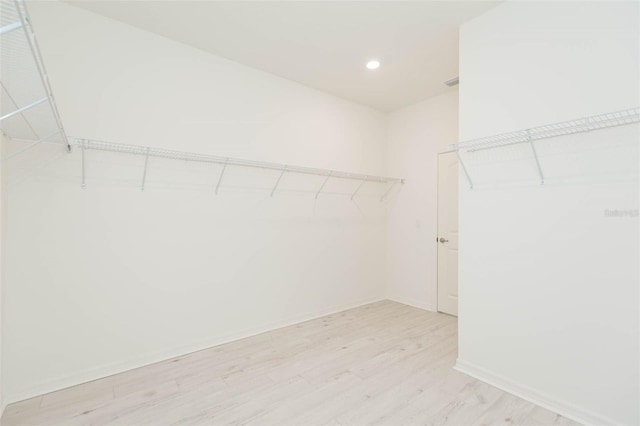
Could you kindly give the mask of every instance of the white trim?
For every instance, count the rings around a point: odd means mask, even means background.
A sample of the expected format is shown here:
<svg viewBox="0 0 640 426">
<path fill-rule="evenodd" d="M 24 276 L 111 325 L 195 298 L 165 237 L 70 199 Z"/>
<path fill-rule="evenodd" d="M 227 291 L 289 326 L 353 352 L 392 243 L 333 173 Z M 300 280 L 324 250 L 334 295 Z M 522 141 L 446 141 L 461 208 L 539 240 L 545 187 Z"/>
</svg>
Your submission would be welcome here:
<svg viewBox="0 0 640 426">
<path fill-rule="evenodd" d="M 173 358 L 246 338 L 302 322 L 311 320 L 384 300 L 384 297 L 377 297 L 350 304 L 336 306 L 322 310 L 286 319 L 263 326 L 248 329 L 224 336 L 220 336 L 216 338 L 166 350 L 146 354 L 133 358 L 81 371 L 71 376 L 61 377 L 43 382 L 39 384 L 19 391 L 14 394 L 4 396 L 5 405 L 25 400 L 52 392 L 103 378 L 109 376 L 167 360 Z"/>
<path fill-rule="evenodd" d="M 437 312 L 436 308 L 430 304 L 417 299 L 410 298 L 406 298 L 401 296 L 388 296 L 387 299 L 395 302 L 414 307 L 428 311 L 433 312 Z"/>
<path fill-rule="evenodd" d="M 585 425 L 617 425 L 621 423 L 614 420 L 595 413 L 589 410 L 566 401 L 562 401 L 552 396 L 515 382 L 501 375 L 489 371 L 483 368 L 458 358 L 454 369 L 523 399 L 559 414 L 567 418 Z"/>
</svg>

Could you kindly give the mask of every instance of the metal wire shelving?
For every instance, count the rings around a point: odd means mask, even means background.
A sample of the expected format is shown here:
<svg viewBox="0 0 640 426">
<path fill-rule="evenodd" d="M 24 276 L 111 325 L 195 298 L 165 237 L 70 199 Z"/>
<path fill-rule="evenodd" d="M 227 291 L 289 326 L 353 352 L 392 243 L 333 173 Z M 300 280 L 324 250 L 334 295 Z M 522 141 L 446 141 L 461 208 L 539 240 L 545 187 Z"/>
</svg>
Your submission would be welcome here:
<svg viewBox="0 0 640 426">
<path fill-rule="evenodd" d="M 0 129 L 11 138 L 31 142 L 2 160 L 8 160 L 44 142 L 62 142 L 71 152 L 71 145 L 64 129 L 45 67 L 24 0 L 0 0 L 0 41 L 2 48 L 2 66 L 0 78 Z M 352 201 L 365 183 L 390 184 L 382 196 L 381 201 L 388 195 L 396 184 L 403 183 L 401 179 L 271 163 L 163 149 L 83 139 L 78 139 L 76 145 L 81 149 L 82 159 L 82 186 L 85 187 L 85 150 L 97 150 L 145 156 L 141 187 L 145 186 L 149 156 L 153 157 L 219 164 L 223 166 L 215 188 L 217 194 L 227 167 L 236 166 L 257 168 L 281 171 L 271 191 L 271 197 L 275 193 L 285 173 L 311 174 L 324 177 L 322 184 L 315 194 L 317 199 L 330 179 L 342 179 L 359 180 L 360 184 L 351 195 Z"/>
<path fill-rule="evenodd" d="M 0 0 L 0 42 L 2 46 L 2 66 L 0 80 L 2 99 L 0 111 L 0 126 L 3 132 L 13 139 L 29 140 L 33 142 L 22 149 L 5 158 L 5 160 L 21 153 L 45 141 L 61 142 L 70 150 L 70 145 L 62 123 L 29 15 L 23 0 Z"/>
<path fill-rule="evenodd" d="M 525 143 L 530 144 L 541 184 L 544 184 L 545 177 L 539 159 L 534 141 L 613 127 L 631 124 L 640 122 L 640 108 L 633 108 L 613 112 L 575 119 L 542 126 L 475 139 L 449 145 L 447 152 L 455 152 L 470 187 L 473 188 L 473 182 L 463 161 L 459 151 L 471 152 Z"/>
<path fill-rule="evenodd" d="M 223 166 L 215 187 L 215 194 L 217 194 L 227 167 L 236 166 L 281 171 L 271 191 L 271 197 L 275 193 L 285 173 L 293 173 L 323 176 L 325 178 L 315 195 L 316 200 L 322 192 L 329 179 L 345 179 L 361 181 L 351 196 L 352 201 L 366 182 L 382 184 L 390 184 L 380 199 L 382 202 L 396 185 L 404 183 L 404 179 L 360 174 L 332 170 L 288 165 L 284 164 L 249 160 L 173 150 L 85 139 L 76 139 L 76 146 L 80 149 L 82 158 L 82 188 L 86 187 L 85 160 L 85 150 L 91 150 L 104 151 L 143 156 L 145 160 L 141 181 L 141 189 L 144 190 L 146 181 L 148 162 L 149 157 L 217 164 Z"/>
</svg>

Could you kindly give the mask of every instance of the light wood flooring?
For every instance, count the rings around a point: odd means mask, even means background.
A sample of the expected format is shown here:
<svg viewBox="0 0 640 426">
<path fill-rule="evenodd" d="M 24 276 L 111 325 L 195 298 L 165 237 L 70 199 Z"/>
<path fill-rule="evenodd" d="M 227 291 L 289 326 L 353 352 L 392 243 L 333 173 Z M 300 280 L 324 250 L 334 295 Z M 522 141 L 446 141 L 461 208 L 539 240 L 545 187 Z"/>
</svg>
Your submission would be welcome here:
<svg viewBox="0 0 640 426">
<path fill-rule="evenodd" d="M 397 425 L 479 425 L 502 424 L 541 425 L 568 425 L 576 423 L 451 369 L 457 356 L 457 319 L 450 316 L 428 312 L 390 301 L 382 301 L 183 356 L 10 405 L 6 409 L 1 421 L 4 426 L 27 425 L 196 425 L 235 424 L 276 425 L 364 425 L 374 424 Z"/>
</svg>

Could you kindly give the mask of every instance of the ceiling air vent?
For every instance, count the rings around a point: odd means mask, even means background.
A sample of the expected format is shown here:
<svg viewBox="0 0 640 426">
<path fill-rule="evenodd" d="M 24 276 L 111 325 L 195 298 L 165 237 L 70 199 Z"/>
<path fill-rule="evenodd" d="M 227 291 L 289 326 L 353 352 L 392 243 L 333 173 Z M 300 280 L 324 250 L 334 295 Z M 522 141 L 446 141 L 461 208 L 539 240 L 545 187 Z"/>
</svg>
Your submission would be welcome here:
<svg viewBox="0 0 640 426">
<path fill-rule="evenodd" d="M 446 85 L 450 87 L 451 87 L 455 86 L 459 84 L 459 76 L 457 76 L 449 80 L 442 82 Z"/>
</svg>

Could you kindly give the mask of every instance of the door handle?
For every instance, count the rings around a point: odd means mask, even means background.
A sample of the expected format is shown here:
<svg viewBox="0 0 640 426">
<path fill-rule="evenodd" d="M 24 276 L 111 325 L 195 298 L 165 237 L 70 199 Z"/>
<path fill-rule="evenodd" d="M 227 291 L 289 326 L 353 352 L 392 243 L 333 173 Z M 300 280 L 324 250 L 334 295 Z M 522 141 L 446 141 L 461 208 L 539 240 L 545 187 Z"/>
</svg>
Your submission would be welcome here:
<svg viewBox="0 0 640 426">
<path fill-rule="evenodd" d="M 450 240 L 445 239 L 444 237 L 440 237 L 439 240 L 440 243 L 445 243 L 449 241 Z"/>
</svg>

